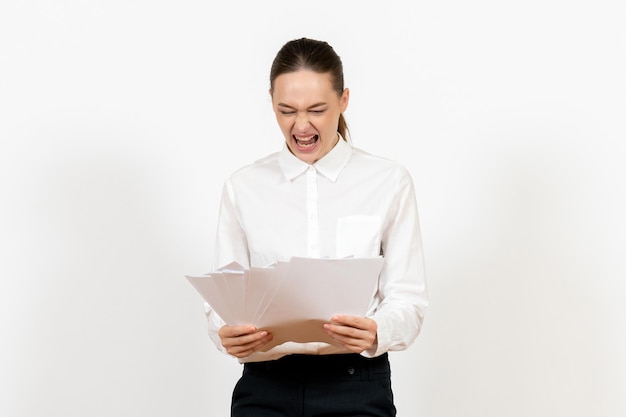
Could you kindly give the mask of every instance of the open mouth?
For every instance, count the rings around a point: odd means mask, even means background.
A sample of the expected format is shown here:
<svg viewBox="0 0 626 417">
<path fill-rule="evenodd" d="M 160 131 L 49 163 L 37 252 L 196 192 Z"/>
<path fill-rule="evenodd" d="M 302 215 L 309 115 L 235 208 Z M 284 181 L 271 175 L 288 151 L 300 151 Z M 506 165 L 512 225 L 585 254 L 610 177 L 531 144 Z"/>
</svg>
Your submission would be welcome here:
<svg viewBox="0 0 626 417">
<path fill-rule="evenodd" d="M 318 141 L 319 137 L 318 135 L 313 135 L 305 137 L 296 137 L 294 134 L 292 137 L 298 147 L 298 148 L 305 149 L 313 147 L 316 143 Z"/>
</svg>

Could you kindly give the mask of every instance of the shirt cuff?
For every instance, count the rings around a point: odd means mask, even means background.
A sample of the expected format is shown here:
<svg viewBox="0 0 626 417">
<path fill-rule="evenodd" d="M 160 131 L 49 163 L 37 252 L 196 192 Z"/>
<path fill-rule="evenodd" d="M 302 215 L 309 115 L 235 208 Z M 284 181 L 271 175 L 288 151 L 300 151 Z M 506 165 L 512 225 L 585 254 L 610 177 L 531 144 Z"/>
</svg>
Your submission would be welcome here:
<svg viewBox="0 0 626 417">
<path fill-rule="evenodd" d="M 388 329 L 390 329 L 383 320 L 379 318 L 370 317 L 377 322 L 377 334 L 376 343 L 374 344 L 368 349 L 362 352 L 361 355 L 365 357 L 370 358 L 376 357 L 381 355 L 388 351 L 389 347 L 389 343 L 390 337 Z"/>
</svg>

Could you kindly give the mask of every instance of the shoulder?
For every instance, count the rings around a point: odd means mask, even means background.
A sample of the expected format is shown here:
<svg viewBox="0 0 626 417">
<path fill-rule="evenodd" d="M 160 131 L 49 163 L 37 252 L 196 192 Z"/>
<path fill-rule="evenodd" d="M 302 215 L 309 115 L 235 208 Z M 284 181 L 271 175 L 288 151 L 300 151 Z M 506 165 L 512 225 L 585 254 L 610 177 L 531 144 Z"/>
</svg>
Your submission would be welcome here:
<svg viewBox="0 0 626 417">
<path fill-rule="evenodd" d="M 257 180 L 261 178 L 267 178 L 267 176 L 272 176 L 280 173 L 279 158 L 280 152 L 275 152 L 244 166 L 237 169 L 230 174 L 227 180 L 228 183 L 240 183 L 251 182 L 251 180 Z"/>
<path fill-rule="evenodd" d="M 265 170 L 271 169 L 275 169 L 278 165 L 278 160 L 279 152 L 275 152 L 251 163 L 243 166 L 237 169 L 231 173 L 230 178 L 234 178 L 243 177 L 250 175 L 255 175 Z"/>
<path fill-rule="evenodd" d="M 410 179 L 410 174 L 405 166 L 396 161 L 379 155 L 375 155 L 364 150 L 353 146 L 352 149 L 352 154 L 351 161 L 361 167 L 366 168 L 369 170 L 379 172 L 386 172 L 390 174 L 394 174 L 401 177 Z"/>
</svg>

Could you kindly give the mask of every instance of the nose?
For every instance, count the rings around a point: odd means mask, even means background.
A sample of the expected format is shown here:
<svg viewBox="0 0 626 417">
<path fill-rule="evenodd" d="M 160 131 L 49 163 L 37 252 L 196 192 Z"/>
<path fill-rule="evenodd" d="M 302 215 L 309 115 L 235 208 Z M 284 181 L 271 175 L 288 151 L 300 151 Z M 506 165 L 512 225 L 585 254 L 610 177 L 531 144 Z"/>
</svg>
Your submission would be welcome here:
<svg viewBox="0 0 626 417">
<path fill-rule="evenodd" d="M 298 130 L 304 131 L 308 128 L 309 124 L 308 116 L 306 112 L 299 112 L 296 117 L 295 122 L 295 128 Z"/>
</svg>

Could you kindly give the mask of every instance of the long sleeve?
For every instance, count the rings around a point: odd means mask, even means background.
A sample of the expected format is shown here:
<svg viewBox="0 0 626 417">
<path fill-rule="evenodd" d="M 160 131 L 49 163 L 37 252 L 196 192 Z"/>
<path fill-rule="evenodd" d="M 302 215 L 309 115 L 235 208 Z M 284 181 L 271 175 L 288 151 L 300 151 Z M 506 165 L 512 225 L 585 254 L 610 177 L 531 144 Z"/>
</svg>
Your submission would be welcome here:
<svg viewBox="0 0 626 417">
<path fill-rule="evenodd" d="M 376 321 L 378 326 L 378 344 L 364 354 L 364 356 L 377 356 L 387 351 L 406 349 L 415 339 L 420 332 L 428 299 L 425 276 L 423 254 L 417 206 L 414 189 L 410 176 L 405 169 L 397 169 L 397 189 L 394 203 L 390 206 L 382 236 L 381 245 L 385 262 L 380 278 L 377 296 L 381 301 L 370 316 Z"/>
<path fill-rule="evenodd" d="M 213 271 L 233 261 L 237 261 L 241 266 L 249 267 L 246 237 L 238 218 L 234 202 L 234 196 L 229 182 L 225 182 L 223 189 L 218 219 L 217 231 L 215 245 L 215 253 L 213 265 Z M 205 312 L 208 322 L 208 326 L 209 336 L 219 350 L 226 353 L 221 343 L 218 333 L 219 329 L 225 324 L 221 317 L 205 303 Z"/>
</svg>

